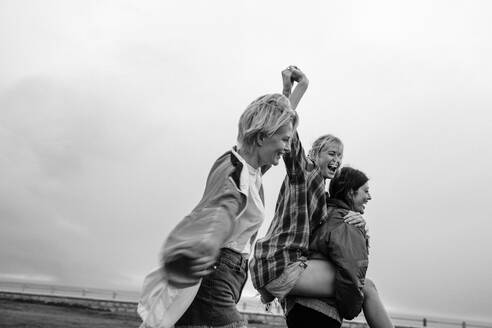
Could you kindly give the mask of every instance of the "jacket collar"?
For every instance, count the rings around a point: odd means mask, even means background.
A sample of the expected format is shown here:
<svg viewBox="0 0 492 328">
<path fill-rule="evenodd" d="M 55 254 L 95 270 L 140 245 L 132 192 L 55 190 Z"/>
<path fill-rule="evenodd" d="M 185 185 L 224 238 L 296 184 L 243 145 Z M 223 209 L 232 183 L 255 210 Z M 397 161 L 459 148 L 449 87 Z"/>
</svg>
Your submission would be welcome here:
<svg viewBox="0 0 492 328">
<path fill-rule="evenodd" d="M 249 185 L 249 174 L 248 169 L 244 167 L 247 165 L 243 158 L 238 154 L 236 145 L 231 149 L 231 154 L 230 156 L 232 164 L 235 168 L 231 175 L 233 180 L 240 191 L 248 195 Z"/>
<path fill-rule="evenodd" d="M 350 211 L 351 209 L 349 205 L 345 202 L 341 200 L 337 199 L 329 198 L 326 201 L 327 207 L 335 207 L 345 209 Z"/>
</svg>

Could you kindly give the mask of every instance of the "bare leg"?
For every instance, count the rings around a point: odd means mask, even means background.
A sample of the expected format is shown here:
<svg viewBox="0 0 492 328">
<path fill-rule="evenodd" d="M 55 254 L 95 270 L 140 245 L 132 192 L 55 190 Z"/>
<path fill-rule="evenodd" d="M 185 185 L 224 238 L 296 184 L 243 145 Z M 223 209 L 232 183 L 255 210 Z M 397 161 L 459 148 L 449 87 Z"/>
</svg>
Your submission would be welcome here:
<svg viewBox="0 0 492 328">
<path fill-rule="evenodd" d="M 288 293 L 291 295 L 314 297 L 329 297 L 333 295 L 333 285 L 335 273 L 335 270 L 333 266 L 329 261 L 312 259 L 306 262 L 307 266 L 296 283 L 293 289 Z"/>
<path fill-rule="evenodd" d="M 364 296 L 363 309 L 364 315 L 368 324 L 372 328 L 395 328 L 391 321 L 387 312 L 380 298 L 375 285 L 370 279 L 366 279 L 365 284 L 363 290 Z"/>
<path fill-rule="evenodd" d="M 316 298 L 319 297 L 329 297 L 333 296 L 333 286 L 335 274 L 335 269 L 329 261 L 319 260 L 308 260 L 306 268 L 296 283 L 294 287 L 288 294 L 293 295 Z M 387 312 L 380 298 L 375 285 L 371 279 L 365 279 L 365 284 L 363 290 L 364 295 L 363 310 L 366 320 L 370 328 L 394 328 Z"/>
<path fill-rule="evenodd" d="M 294 287 L 289 294 L 293 295 L 317 298 L 318 297 L 329 297 L 333 296 L 333 285 L 335 274 L 335 269 L 329 261 L 319 260 L 307 260 L 307 266 Z M 363 290 L 364 295 L 363 310 L 366 320 L 370 328 L 394 328 L 387 312 L 380 298 L 375 285 L 371 279 L 365 279 L 365 284 Z"/>
</svg>

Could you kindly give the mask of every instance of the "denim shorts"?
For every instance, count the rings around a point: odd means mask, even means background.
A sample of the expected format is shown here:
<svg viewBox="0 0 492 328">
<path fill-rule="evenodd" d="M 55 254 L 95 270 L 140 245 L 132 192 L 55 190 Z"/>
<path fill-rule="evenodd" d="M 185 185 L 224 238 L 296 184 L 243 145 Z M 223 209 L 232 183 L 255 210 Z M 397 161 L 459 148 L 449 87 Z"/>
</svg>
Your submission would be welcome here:
<svg viewBox="0 0 492 328">
<path fill-rule="evenodd" d="M 275 298 L 282 300 L 293 288 L 296 284 L 301 275 L 304 271 L 307 265 L 304 258 L 294 262 L 290 263 L 284 270 L 281 275 L 277 278 L 271 281 L 262 288 L 259 292 L 264 303 L 269 303 Z"/>
<path fill-rule="evenodd" d="M 175 325 L 176 328 L 206 328 L 210 327 L 235 328 L 246 327 L 246 323 L 237 309 L 236 306 L 239 300 L 245 283 L 247 279 L 248 260 L 241 254 L 228 248 L 223 248 L 220 252 L 212 273 L 202 279 L 202 282 L 197 294 L 191 305 Z"/>
</svg>

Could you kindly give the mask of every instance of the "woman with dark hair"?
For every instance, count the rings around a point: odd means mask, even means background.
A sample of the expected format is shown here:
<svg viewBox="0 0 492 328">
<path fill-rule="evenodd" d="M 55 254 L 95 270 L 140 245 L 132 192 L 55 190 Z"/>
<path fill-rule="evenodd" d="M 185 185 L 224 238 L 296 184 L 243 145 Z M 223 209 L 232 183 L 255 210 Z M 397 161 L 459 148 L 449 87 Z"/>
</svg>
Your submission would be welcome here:
<svg viewBox="0 0 492 328">
<path fill-rule="evenodd" d="M 336 307 L 341 317 L 350 318 L 357 316 L 363 307 L 365 296 L 363 290 L 364 284 L 374 284 L 365 277 L 368 265 L 368 238 L 365 229 L 344 223 L 344 219 L 349 211 L 353 211 L 363 214 L 367 203 L 371 198 L 369 191 L 368 178 L 363 172 L 349 167 L 343 167 L 331 181 L 329 189 L 330 198 L 327 199 L 327 214 L 313 232 L 310 246 L 311 258 L 328 259 L 333 264 L 335 273 L 334 282 L 334 295 L 330 298 L 316 299 L 315 302 L 324 302 L 332 306 Z M 295 304 L 287 315 L 288 327 L 317 326 L 321 320 L 329 327 L 339 327 L 340 323 L 311 308 L 305 307 L 300 304 Z M 378 316 L 387 316 L 387 313 L 378 313 Z M 305 321 L 313 320 L 312 325 Z M 290 303 L 287 296 L 287 304 Z M 367 317 L 367 309 L 364 309 Z"/>
<path fill-rule="evenodd" d="M 362 171 L 349 167 L 343 167 L 330 182 L 329 192 L 330 196 L 329 200 L 327 202 L 329 208 L 331 204 L 341 204 L 341 202 L 351 208 L 347 209 L 362 214 L 364 213 L 365 205 L 371 198 L 369 193 L 368 178 Z"/>
</svg>

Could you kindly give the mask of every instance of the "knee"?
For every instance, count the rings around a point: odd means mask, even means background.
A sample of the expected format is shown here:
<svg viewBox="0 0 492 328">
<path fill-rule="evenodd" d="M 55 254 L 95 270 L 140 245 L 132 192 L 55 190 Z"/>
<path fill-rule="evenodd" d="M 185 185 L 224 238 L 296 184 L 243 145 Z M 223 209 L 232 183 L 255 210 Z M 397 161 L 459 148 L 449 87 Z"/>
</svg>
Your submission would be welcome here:
<svg viewBox="0 0 492 328">
<path fill-rule="evenodd" d="M 377 291 L 375 283 L 370 279 L 365 279 L 363 290 L 364 295 L 368 296 L 371 295 L 377 294 Z"/>
</svg>

